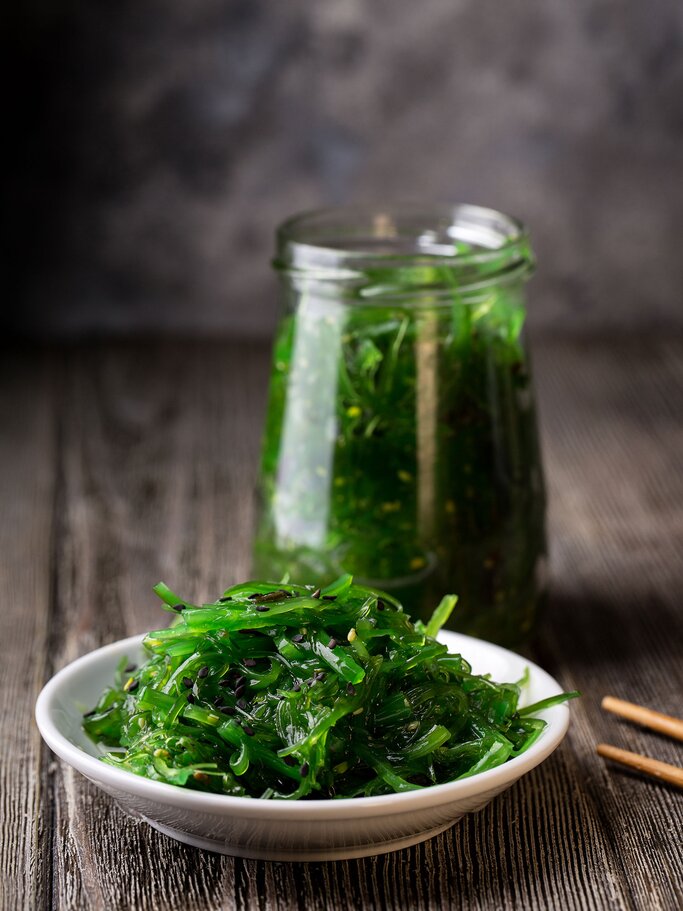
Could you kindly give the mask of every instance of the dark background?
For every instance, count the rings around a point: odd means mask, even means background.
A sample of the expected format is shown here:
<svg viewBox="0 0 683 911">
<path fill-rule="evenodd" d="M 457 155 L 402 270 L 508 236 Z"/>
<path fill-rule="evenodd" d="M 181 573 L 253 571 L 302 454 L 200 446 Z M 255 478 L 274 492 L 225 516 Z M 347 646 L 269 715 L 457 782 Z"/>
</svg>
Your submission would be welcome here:
<svg viewBox="0 0 683 911">
<path fill-rule="evenodd" d="M 172 333 L 269 335 L 276 315 L 274 286 L 268 266 L 275 223 L 294 211 L 334 203 L 399 199 L 454 200 L 488 204 L 524 218 L 531 228 L 541 267 L 533 286 L 532 324 L 542 330 L 618 331 L 683 324 L 683 3 L 679 0 L 377 0 L 181 1 L 29 0 L 4 13 L 6 50 L 5 172 L 3 256 L 9 331 L 26 336 L 70 338 L 99 334 Z"/>
</svg>

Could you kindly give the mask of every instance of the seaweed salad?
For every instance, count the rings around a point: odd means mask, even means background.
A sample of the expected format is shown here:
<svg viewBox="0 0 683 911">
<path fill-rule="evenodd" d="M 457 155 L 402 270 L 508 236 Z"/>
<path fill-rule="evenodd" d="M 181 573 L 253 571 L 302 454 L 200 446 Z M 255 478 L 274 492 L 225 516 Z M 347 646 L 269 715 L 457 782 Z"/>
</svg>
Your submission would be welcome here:
<svg viewBox="0 0 683 911">
<path fill-rule="evenodd" d="M 414 616 L 425 620 L 443 591 L 459 592 L 458 630 L 511 646 L 523 640 L 531 629 L 543 583 L 545 499 L 528 355 L 523 337 L 525 311 L 522 280 L 531 268 L 531 253 L 524 241 L 497 251 L 484 251 L 467 242 L 451 243 L 449 256 L 408 253 L 356 268 L 349 278 L 328 278 L 319 270 L 295 270 L 282 254 L 276 264 L 283 274 L 288 308 L 276 336 L 260 480 L 261 514 L 254 547 L 254 576 L 320 583 L 344 572 L 393 593 Z"/>
<path fill-rule="evenodd" d="M 575 694 L 563 694 L 520 710 L 520 683 L 495 683 L 486 676 L 475 675 L 467 661 L 434 638 L 457 602 L 453 595 L 443 598 L 428 624 L 413 623 L 393 596 L 354 583 L 348 574 L 324 588 L 255 582 L 232 586 L 216 602 L 196 606 L 179 598 L 161 582 L 155 589 L 166 609 L 177 615 L 169 627 L 148 633 L 143 643 L 148 657 L 139 667 L 123 662 L 112 684 L 82 721 L 91 739 L 115 749 L 103 756 L 103 762 L 158 781 L 225 795 L 282 799 L 359 797 L 407 791 L 466 777 L 499 765 L 529 748 L 546 724 L 534 714 Z"/>
</svg>

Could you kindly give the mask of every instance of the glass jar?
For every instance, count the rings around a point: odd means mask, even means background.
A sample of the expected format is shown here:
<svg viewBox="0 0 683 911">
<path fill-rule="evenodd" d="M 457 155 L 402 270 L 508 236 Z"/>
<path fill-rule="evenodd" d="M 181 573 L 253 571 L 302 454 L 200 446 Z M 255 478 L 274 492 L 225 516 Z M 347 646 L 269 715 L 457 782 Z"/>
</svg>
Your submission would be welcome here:
<svg viewBox="0 0 683 911">
<path fill-rule="evenodd" d="M 524 287 L 534 265 L 526 231 L 518 221 L 490 209 L 460 205 L 435 209 L 406 206 L 381 209 L 348 208 L 300 215 L 278 229 L 276 266 L 282 281 L 286 309 L 276 338 L 259 487 L 261 504 L 254 549 L 254 574 L 262 578 L 324 584 L 343 572 L 397 595 L 413 618 L 427 618 L 445 592 L 460 596 L 451 624 L 458 630 L 506 644 L 518 644 L 530 631 L 536 614 L 545 549 L 545 499 L 528 353 L 523 336 L 525 317 Z"/>
</svg>

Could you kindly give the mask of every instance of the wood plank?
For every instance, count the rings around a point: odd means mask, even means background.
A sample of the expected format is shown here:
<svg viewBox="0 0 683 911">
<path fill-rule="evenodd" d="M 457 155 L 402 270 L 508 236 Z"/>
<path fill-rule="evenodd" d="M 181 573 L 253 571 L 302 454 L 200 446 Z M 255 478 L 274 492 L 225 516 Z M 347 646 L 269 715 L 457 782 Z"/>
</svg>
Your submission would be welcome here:
<svg viewBox="0 0 683 911">
<path fill-rule="evenodd" d="M 0 690 L 2 697 L 0 760 L 0 908 L 47 908 L 50 889 L 49 848 L 51 836 L 51 808 L 48 794 L 48 764 L 54 761 L 42 744 L 33 720 L 33 707 L 37 695 L 51 669 L 48 648 L 50 621 L 50 575 L 53 503 L 56 465 L 56 441 L 51 387 L 52 365 L 43 355 L 21 359 L 7 354 L 0 358 L 0 582 L 0 603 L 2 607 L 2 659 L 0 663 Z"/>
<path fill-rule="evenodd" d="M 579 772 L 580 795 L 593 809 L 596 833 L 606 848 L 613 874 L 628 892 L 634 907 L 673 908 L 683 904 L 680 840 L 673 835 L 683 830 L 683 806 L 674 791 L 618 772 L 596 760 L 595 745 L 602 740 L 674 763 L 679 752 L 675 743 L 612 719 L 600 710 L 601 697 L 608 692 L 674 714 L 681 713 L 683 685 L 683 628 L 680 617 L 680 598 L 683 591 L 683 477 L 675 456 L 683 451 L 683 357 L 681 341 L 637 339 L 613 345 L 561 345 L 540 354 L 541 394 L 551 498 L 550 527 L 554 550 L 554 598 L 537 651 L 543 664 L 569 687 L 584 691 L 584 699 L 573 709 L 574 721 L 568 740 Z"/>
<path fill-rule="evenodd" d="M 105 642 L 166 623 L 150 588 L 161 577 L 198 600 L 215 594 L 220 587 L 244 577 L 248 568 L 255 450 L 258 442 L 265 375 L 263 358 L 251 363 L 248 346 L 240 346 L 241 357 L 230 347 L 162 345 L 149 350 L 141 346 L 82 351 L 72 357 L 67 378 L 62 452 L 64 507 L 57 564 L 56 609 L 60 665 Z M 93 786 L 60 765 L 55 794 L 55 816 L 58 829 L 54 895 L 56 908 L 204 908 L 213 894 L 234 895 L 238 887 L 234 862 L 226 864 L 215 856 L 185 849 L 126 817 Z"/>
<path fill-rule="evenodd" d="M 681 662 L 680 596 L 683 588 L 682 480 L 675 454 L 681 451 L 682 340 L 586 342 L 538 341 L 536 358 L 551 506 L 553 597 L 532 654 L 568 687 L 583 689 L 568 739 L 551 759 L 484 810 L 436 839 L 397 854 L 336 864 L 283 865 L 233 859 L 188 849 L 125 817 L 110 800 L 61 764 L 55 778 L 54 906 L 60 908 L 180 908 L 339 909 L 343 908 L 602 909 L 676 908 L 683 905 L 681 852 L 675 837 L 682 830 L 681 800 L 673 791 L 606 768 L 593 752 L 599 739 L 676 763 L 678 747 L 656 735 L 627 726 L 599 711 L 600 698 L 607 692 L 680 716 Z M 148 588 L 160 577 L 198 599 L 247 574 L 253 483 L 267 368 L 267 352 L 256 345 L 199 344 L 108 347 L 75 353 L 70 359 L 64 401 L 56 563 L 54 639 L 60 664 L 99 644 L 150 627 L 160 618 Z"/>
</svg>

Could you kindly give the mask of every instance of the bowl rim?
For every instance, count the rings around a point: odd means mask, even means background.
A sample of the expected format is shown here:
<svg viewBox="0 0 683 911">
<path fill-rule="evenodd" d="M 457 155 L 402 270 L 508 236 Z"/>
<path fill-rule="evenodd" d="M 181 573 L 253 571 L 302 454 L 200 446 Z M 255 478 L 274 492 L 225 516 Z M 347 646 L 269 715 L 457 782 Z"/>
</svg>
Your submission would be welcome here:
<svg viewBox="0 0 683 911">
<path fill-rule="evenodd" d="M 527 751 L 497 767 L 466 778 L 407 792 L 356 798 L 318 799 L 295 801 L 284 799 L 261 800 L 257 798 L 215 794 L 182 788 L 163 782 L 159 782 L 104 764 L 99 759 L 74 744 L 62 733 L 53 716 L 58 698 L 76 675 L 105 658 L 115 657 L 127 650 L 139 649 L 145 634 L 140 634 L 102 646 L 71 662 L 55 674 L 41 690 L 35 705 L 35 719 L 43 739 L 59 757 L 96 783 L 168 806 L 219 815 L 279 819 L 285 816 L 297 821 L 343 819 L 396 814 L 453 802 L 491 791 L 501 790 L 538 765 L 554 751 L 566 734 L 570 715 L 568 705 L 560 704 L 537 714 L 548 723 L 539 738 Z M 550 696 L 563 690 L 554 678 L 530 660 L 498 645 L 451 631 L 443 631 L 443 641 L 451 647 L 451 636 L 464 642 L 463 652 L 469 640 L 499 653 L 501 657 L 511 657 L 525 662 L 532 680 L 539 681 Z"/>
</svg>

